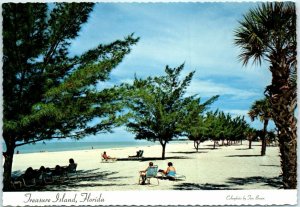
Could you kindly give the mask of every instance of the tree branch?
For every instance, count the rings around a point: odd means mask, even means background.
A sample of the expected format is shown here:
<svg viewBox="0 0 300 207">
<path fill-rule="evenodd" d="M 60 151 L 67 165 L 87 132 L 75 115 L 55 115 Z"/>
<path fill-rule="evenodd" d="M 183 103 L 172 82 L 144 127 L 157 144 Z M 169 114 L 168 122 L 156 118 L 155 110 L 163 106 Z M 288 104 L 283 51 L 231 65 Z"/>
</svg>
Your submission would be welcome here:
<svg viewBox="0 0 300 207">
<path fill-rule="evenodd" d="M 54 139 L 65 138 L 69 138 L 67 137 L 52 137 L 50 138 L 43 138 L 30 141 L 26 142 L 25 142 L 18 144 L 14 145 L 17 147 L 22 146 L 24 145 L 33 143 L 41 141 L 48 139 Z"/>
</svg>

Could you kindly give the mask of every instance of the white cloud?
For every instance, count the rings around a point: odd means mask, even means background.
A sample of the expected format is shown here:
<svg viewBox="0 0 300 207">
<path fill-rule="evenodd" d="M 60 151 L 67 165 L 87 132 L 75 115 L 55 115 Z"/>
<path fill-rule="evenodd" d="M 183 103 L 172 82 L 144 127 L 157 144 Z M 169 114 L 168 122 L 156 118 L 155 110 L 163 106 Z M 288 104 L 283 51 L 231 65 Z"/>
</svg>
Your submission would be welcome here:
<svg viewBox="0 0 300 207">
<path fill-rule="evenodd" d="M 202 97 L 210 97 L 216 95 L 220 95 L 224 96 L 225 95 L 230 96 L 235 99 L 248 99 L 260 96 L 260 93 L 258 93 L 254 91 L 250 91 L 238 88 L 231 87 L 222 83 L 217 83 L 210 80 L 193 80 L 190 85 L 187 89 L 187 95 L 191 95 L 198 94 Z"/>
<path fill-rule="evenodd" d="M 248 116 L 248 114 L 249 110 L 245 110 L 233 109 L 224 109 L 226 110 L 222 110 L 226 113 L 232 114 L 231 115 L 236 117 L 237 116 L 245 116 L 246 119 Z"/>
</svg>

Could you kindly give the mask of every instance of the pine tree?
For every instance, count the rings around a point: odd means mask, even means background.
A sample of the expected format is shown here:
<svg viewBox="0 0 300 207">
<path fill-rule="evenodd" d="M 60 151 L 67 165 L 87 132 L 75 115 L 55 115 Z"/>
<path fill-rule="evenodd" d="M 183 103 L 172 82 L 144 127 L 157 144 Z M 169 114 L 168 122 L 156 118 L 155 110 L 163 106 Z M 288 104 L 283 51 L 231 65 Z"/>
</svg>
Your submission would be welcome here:
<svg viewBox="0 0 300 207">
<path fill-rule="evenodd" d="M 4 190 L 8 190 L 10 186 L 11 174 L 14 150 L 18 146 L 56 138 L 74 138 L 78 139 L 88 134 L 93 134 L 100 132 L 109 131 L 116 121 L 116 112 L 122 107 L 114 101 L 118 95 L 114 88 L 102 90 L 96 87 L 97 83 L 108 79 L 110 71 L 117 66 L 130 51 L 130 47 L 139 40 L 131 35 L 122 40 L 118 40 L 108 45 L 99 45 L 79 56 L 71 56 L 68 49 L 73 39 L 77 37 L 82 24 L 86 22 L 93 7 L 93 3 L 58 3 L 54 4 L 34 3 L 6 3 L 2 5 L 3 11 L 3 80 L 4 114 L 3 136 L 6 147 L 4 169 Z M 95 118 L 100 121 L 94 122 Z"/>
<path fill-rule="evenodd" d="M 184 67 L 183 63 L 182 65 L 176 68 L 172 68 L 166 66 L 165 71 L 166 75 L 158 77 L 149 77 L 144 80 L 136 78 L 133 85 L 127 85 L 130 93 L 128 97 L 127 103 L 129 111 L 127 115 L 127 126 L 128 130 L 136 134 L 136 139 L 145 139 L 154 142 L 158 140 L 162 147 L 162 159 L 165 159 L 165 153 L 166 145 L 175 138 L 181 136 L 185 131 L 183 126 L 186 117 L 189 116 L 190 102 L 197 100 L 195 96 L 191 96 L 185 97 L 186 89 L 189 85 L 192 79 L 194 72 L 189 73 L 183 80 L 179 79 L 180 74 Z"/>
</svg>

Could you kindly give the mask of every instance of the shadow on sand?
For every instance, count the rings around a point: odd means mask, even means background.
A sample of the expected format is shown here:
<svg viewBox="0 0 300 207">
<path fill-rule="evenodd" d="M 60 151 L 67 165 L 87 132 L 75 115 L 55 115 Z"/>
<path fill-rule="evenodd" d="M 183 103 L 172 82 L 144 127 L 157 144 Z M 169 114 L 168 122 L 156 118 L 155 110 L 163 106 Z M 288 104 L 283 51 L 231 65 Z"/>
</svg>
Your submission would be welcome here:
<svg viewBox="0 0 300 207">
<path fill-rule="evenodd" d="M 118 161 L 149 161 L 162 160 L 162 158 L 160 157 L 145 157 L 138 159 L 122 158 L 118 158 L 117 162 Z M 181 156 L 175 156 L 173 157 L 165 157 L 165 160 L 170 159 L 190 159 L 189 157 Z"/>
<path fill-rule="evenodd" d="M 209 153 L 206 151 L 197 151 L 199 152 L 195 151 L 179 151 L 177 152 L 169 152 L 172 153 L 185 154 L 197 154 L 200 153 L 198 154 L 203 153 Z"/>
<path fill-rule="evenodd" d="M 121 179 L 126 179 L 131 177 L 119 176 L 115 176 L 119 173 L 117 172 L 106 171 L 98 172 L 99 168 L 95 169 L 89 170 L 81 170 L 77 171 L 78 175 L 78 178 L 74 177 L 74 176 L 68 179 L 66 177 L 63 182 L 58 181 L 54 181 L 54 182 L 43 186 L 39 185 L 31 187 L 19 189 L 16 191 L 67 191 L 70 189 L 86 187 L 93 188 L 91 187 L 107 186 L 105 187 L 116 186 L 124 186 L 127 184 L 116 184 L 117 182 L 112 183 L 114 182 L 109 183 L 107 182 L 103 183 L 100 181 L 117 181 Z"/>
<path fill-rule="evenodd" d="M 260 166 L 273 167 L 280 167 L 280 165 L 260 165 Z"/>
<path fill-rule="evenodd" d="M 230 185 L 222 184 L 213 184 L 209 183 L 203 184 L 185 183 L 181 183 L 174 186 L 174 190 L 235 190 Z"/>
<path fill-rule="evenodd" d="M 227 155 L 229 156 L 224 156 L 227 157 L 261 157 L 261 155 Z"/>
<path fill-rule="evenodd" d="M 237 178 L 233 178 L 233 177 L 228 179 L 227 183 L 237 185 L 253 184 L 257 184 L 258 183 L 262 184 L 265 186 L 269 186 L 280 189 L 283 185 L 282 180 L 282 176 L 281 176 L 270 178 L 258 176 L 253 176 L 255 177 Z"/>
<path fill-rule="evenodd" d="M 269 186 L 274 188 L 281 189 L 283 185 L 281 176 L 270 178 L 258 176 L 254 176 L 256 177 L 236 178 L 232 177 L 227 180 L 225 184 L 219 184 L 207 183 L 203 184 L 187 183 L 183 183 L 177 184 L 174 186 L 174 190 L 236 190 L 241 188 L 237 188 L 237 187 L 249 184 L 261 184 L 265 186 Z"/>
<path fill-rule="evenodd" d="M 249 149 L 250 148 L 239 148 L 234 150 L 253 150 L 253 148 Z"/>
</svg>

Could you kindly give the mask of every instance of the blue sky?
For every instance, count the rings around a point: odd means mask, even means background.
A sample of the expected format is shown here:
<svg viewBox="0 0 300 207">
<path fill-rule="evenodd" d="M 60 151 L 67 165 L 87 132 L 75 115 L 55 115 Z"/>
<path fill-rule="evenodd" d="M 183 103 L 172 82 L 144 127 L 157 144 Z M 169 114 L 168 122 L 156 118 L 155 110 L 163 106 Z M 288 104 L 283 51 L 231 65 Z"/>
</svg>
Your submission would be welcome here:
<svg viewBox="0 0 300 207">
<path fill-rule="evenodd" d="M 259 66 L 250 64 L 245 68 L 238 60 L 239 49 L 234 44 L 234 31 L 238 26 L 238 20 L 242 20 L 242 15 L 258 4 L 254 3 L 97 3 L 87 23 L 83 25 L 78 38 L 72 42 L 70 50 L 71 54 L 80 54 L 87 50 L 95 47 L 100 43 L 109 43 L 133 33 L 141 39 L 137 45 L 133 46 L 132 51 L 117 68 L 112 71 L 109 82 L 100 83 L 98 87 L 108 87 L 125 82 L 132 82 L 135 73 L 139 77 L 144 77 L 164 74 L 165 65 L 176 67 L 185 62 L 183 76 L 192 71 L 196 71 L 190 87 L 186 90 L 188 95 L 199 94 L 204 100 L 214 95 L 220 94 L 219 100 L 212 105 L 211 109 L 219 109 L 234 115 L 245 115 L 248 122 L 256 128 L 264 127 L 259 121 L 251 122 L 247 115 L 248 110 L 254 101 L 263 97 L 264 88 L 271 83 L 271 75 L 266 64 Z M 134 141 L 134 135 L 127 132 L 122 128 L 117 128 L 113 134 L 102 134 L 85 138 L 84 141 Z M 271 124 L 269 128 L 273 128 L 275 124 Z"/>
</svg>

